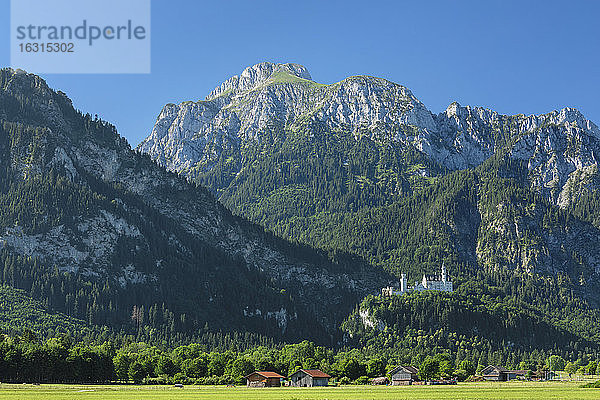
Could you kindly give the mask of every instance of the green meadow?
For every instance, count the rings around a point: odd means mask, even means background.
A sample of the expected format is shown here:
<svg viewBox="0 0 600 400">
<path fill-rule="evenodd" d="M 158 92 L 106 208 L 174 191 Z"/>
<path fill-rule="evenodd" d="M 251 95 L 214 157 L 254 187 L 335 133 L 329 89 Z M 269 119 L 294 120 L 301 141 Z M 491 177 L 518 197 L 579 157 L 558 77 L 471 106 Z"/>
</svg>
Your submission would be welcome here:
<svg viewBox="0 0 600 400">
<path fill-rule="evenodd" d="M 77 399 L 182 399 L 233 400 L 237 399 L 266 400 L 272 399 L 293 400 L 354 400 L 439 399 L 575 399 L 600 399 L 600 389 L 584 389 L 581 382 L 555 382 L 533 383 L 511 382 L 509 383 L 465 383 L 454 386 L 419 386 L 397 387 L 365 386 L 349 386 L 322 388 L 276 388 L 250 389 L 243 387 L 225 387 L 187 386 L 182 389 L 166 386 L 158 386 L 74 385 L 20 385 L 0 384 L 0 399 L 32 399 L 56 400 Z"/>
</svg>

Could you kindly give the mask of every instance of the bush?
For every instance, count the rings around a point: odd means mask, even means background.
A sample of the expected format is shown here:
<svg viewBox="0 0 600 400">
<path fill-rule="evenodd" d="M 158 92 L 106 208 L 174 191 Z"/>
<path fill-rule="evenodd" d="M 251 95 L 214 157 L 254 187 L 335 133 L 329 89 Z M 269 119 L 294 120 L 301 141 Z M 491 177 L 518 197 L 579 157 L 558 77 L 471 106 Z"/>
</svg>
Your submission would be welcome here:
<svg viewBox="0 0 600 400">
<path fill-rule="evenodd" d="M 339 384 L 342 385 L 346 385 L 351 384 L 351 379 L 345 376 L 339 380 Z"/>
<path fill-rule="evenodd" d="M 464 381 L 468 379 L 471 375 L 466 370 L 462 369 L 458 369 L 454 372 L 456 376 L 459 381 Z"/>
<path fill-rule="evenodd" d="M 430 356 L 427 356 L 420 366 L 419 371 L 419 375 L 421 379 L 425 381 L 434 379 L 434 378 L 438 377 L 439 373 L 440 373 L 439 368 L 440 366 L 439 361 Z"/>
<path fill-rule="evenodd" d="M 565 367 L 565 372 L 569 373 L 567 374 L 572 374 L 576 373 L 577 369 L 577 365 L 571 362 L 568 362 Z"/>
<path fill-rule="evenodd" d="M 195 382 L 184 374 L 180 372 L 176 374 L 175 375 L 172 380 L 172 383 L 189 384 L 191 384 Z"/>
<path fill-rule="evenodd" d="M 549 357 L 548 362 L 548 366 L 551 371 L 561 371 L 565 369 L 566 365 L 566 361 L 560 356 L 556 355 L 553 355 Z"/>
<path fill-rule="evenodd" d="M 129 372 L 128 370 L 129 379 L 133 381 L 136 385 L 142 383 L 143 379 L 147 377 L 147 373 L 142 362 L 141 364 L 141 362 L 137 360 L 135 361 L 129 365 Z"/>
<path fill-rule="evenodd" d="M 359 385 L 365 385 L 370 383 L 370 380 L 368 376 L 359 376 L 354 382 L 354 384 Z"/>
<path fill-rule="evenodd" d="M 220 385 L 235 384 L 239 383 L 239 379 L 234 378 L 234 377 L 229 375 L 219 376 L 214 375 L 209 377 L 202 377 L 195 380 L 194 384 L 199 385 Z"/>
<path fill-rule="evenodd" d="M 224 375 L 220 377 L 221 379 L 221 383 L 219 384 L 241 384 L 245 385 L 246 382 L 245 382 L 244 378 L 240 379 L 230 375 Z"/>
<path fill-rule="evenodd" d="M 152 385 L 168 385 L 173 384 L 172 378 L 164 374 L 157 377 L 148 377 L 143 380 L 144 385 L 145 384 Z"/>
<path fill-rule="evenodd" d="M 220 385 L 221 383 L 221 378 L 217 376 L 211 376 L 209 377 L 202 377 L 195 380 L 194 384 L 197 385 Z"/>
</svg>

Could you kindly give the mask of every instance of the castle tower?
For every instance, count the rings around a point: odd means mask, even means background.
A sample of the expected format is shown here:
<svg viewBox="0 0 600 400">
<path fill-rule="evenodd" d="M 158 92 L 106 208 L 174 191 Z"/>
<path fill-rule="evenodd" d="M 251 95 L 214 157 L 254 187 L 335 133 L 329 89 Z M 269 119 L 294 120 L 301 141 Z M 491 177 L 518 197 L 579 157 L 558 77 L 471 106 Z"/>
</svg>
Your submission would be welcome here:
<svg viewBox="0 0 600 400">
<path fill-rule="evenodd" d="M 400 285 L 400 290 L 402 294 L 408 290 L 407 279 L 405 274 L 403 273 L 401 274 Z"/>
</svg>

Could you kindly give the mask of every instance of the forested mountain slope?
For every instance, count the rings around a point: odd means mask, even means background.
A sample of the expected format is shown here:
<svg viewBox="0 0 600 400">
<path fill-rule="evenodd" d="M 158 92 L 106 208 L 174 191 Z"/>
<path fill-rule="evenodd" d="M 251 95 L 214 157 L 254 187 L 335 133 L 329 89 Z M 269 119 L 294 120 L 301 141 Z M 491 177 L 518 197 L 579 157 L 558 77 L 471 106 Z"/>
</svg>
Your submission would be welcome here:
<svg viewBox="0 0 600 400">
<path fill-rule="evenodd" d="M 0 285 L 0 325 L 3 334 L 20 334 L 27 331 L 36 332 L 39 336 L 49 337 L 64 334 L 72 337 L 81 338 L 90 333 L 90 328 L 84 321 L 73 318 L 60 313 L 50 311 L 42 304 L 38 301 L 34 300 L 23 291 L 7 285 Z"/>
<path fill-rule="evenodd" d="M 469 294 L 474 299 L 496 293 L 491 301 L 507 307 L 525 308 L 553 329 L 566 329 L 582 340 L 597 341 L 600 298 L 600 206 L 597 157 L 600 153 L 600 129 L 575 109 L 567 108 L 541 115 L 503 115 L 488 109 L 451 104 L 443 113 L 433 114 L 407 88 L 380 78 L 359 75 L 328 86 L 314 82 L 305 67 L 295 64 L 260 63 L 225 82 L 202 101 L 165 105 L 149 137 L 138 148 L 163 165 L 209 187 L 226 206 L 288 239 L 326 249 L 334 249 L 354 253 L 398 276 L 400 272 L 408 272 L 411 283 L 426 273 L 435 273 L 443 262 L 459 285 L 487 282 L 478 292 Z"/>
<path fill-rule="evenodd" d="M 360 259 L 342 254 L 328 255 L 305 246 L 293 245 L 264 232 L 262 228 L 232 215 L 205 189 L 188 184 L 185 179 L 162 169 L 145 156 L 134 152 L 113 126 L 97 118 L 77 113 L 64 93 L 51 91 L 40 77 L 4 68 L 0 74 L 0 262 L 4 267 L 1 277 L 3 283 L 22 289 L 51 308 L 84 320 L 90 324 L 144 332 L 151 338 L 163 340 L 185 337 L 203 328 L 227 331 L 254 332 L 279 339 L 313 338 L 325 342 L 335 341 L 339 324 L 359 300 L 389 280 L 387 275 L 364 264 Z"/>
<path fill-rule="evenodd" d="M 210 187 L 230 209 L 260 223 L 280 236 L 324 248 L 342 249 L 356 253 L 392 271 L 421 272 L 438 266 L 444 258 L 478 269 L 512 268 L 532 272 L 566 272 L 575 280 L 596 280 L 600 265 L 595 211 L 598 171 L 596 159 L 600 151 L 600 129 L 571 107 L 537 116 L 508 116 L 478 107 L 462 107 L 455 102 L 437 116 L 429 111 L 407 88 L 383 79 L 366 76 L 351 77 L 333 85 L 316 84 L 306 69 L 301 65 L 262 63 L 246 68 L 242 74 L 226 81 L 203 101 L 165 105 L 151 134 L 138 148 L 160 163 Z"/>
</svg>

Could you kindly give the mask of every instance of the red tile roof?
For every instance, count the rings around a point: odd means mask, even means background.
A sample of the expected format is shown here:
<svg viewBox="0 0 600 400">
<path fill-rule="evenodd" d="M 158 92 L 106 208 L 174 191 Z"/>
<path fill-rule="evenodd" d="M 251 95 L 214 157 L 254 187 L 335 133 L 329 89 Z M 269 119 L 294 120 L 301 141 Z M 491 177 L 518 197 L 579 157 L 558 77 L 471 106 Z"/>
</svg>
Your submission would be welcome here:
<svg viewBox="0 0 600 400">
<path fill-rule="evenodd" d="M 314 378 L 331 378 L 331 376 L 317 369 L 307 370 L 305 369 L 301 370 Z"/>
<path fill-rule="evenodd" d="M 274 372 L 266 371 L 256 371 L 251 374 L 246 377 L 248 377 L 254 374 L 257 374 L 262 376 L 266 378 L 285 378 L 285 377 L 281 375 Z"/>
</svg>

